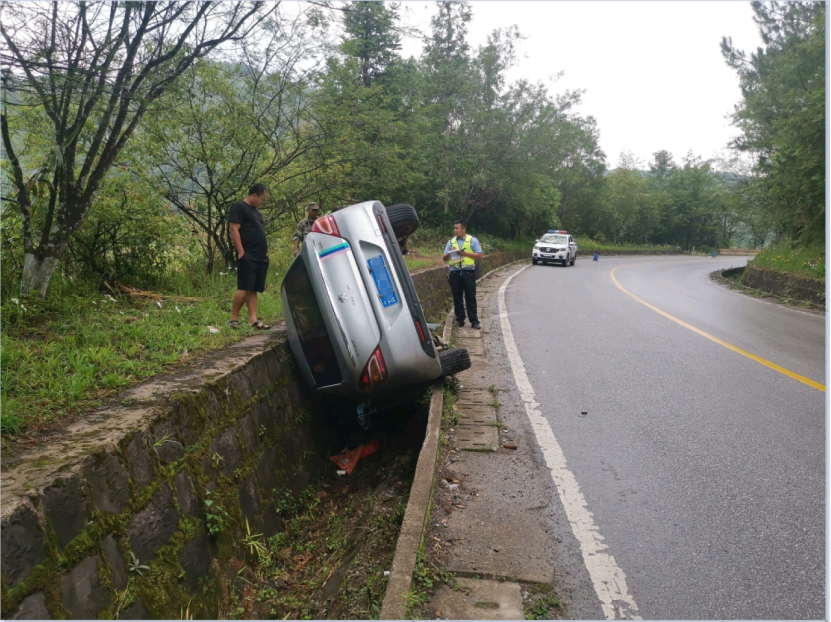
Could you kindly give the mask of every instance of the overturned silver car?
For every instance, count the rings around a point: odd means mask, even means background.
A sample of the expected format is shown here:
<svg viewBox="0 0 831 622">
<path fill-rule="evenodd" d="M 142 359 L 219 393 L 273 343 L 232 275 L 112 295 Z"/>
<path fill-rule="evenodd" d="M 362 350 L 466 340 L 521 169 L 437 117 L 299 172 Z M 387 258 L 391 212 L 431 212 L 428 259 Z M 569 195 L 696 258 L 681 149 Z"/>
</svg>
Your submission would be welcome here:
<svg viewBox="0 0 831 622">
<path fill-rule="evenodd" d="M 283 280 L 282 293 L 289 342 L 301 373 L 309 385 L 320 392 L 352 398 L 358 402 L 359 423 L 367 427 L 370 412 L 401 401 L 410 389 L 445 375 L 455 374 L 470 367 L 469 355 L 463 348 L 437 351 L 412 281 L 403 259 L 408 237 L 418 228 L 419 222 L 415 209 L 408 205 L 396 205 L 386 208 L 379 201 L 369 201 L 347 207 L 332 214 L 318 218 Z"/>
</svg>

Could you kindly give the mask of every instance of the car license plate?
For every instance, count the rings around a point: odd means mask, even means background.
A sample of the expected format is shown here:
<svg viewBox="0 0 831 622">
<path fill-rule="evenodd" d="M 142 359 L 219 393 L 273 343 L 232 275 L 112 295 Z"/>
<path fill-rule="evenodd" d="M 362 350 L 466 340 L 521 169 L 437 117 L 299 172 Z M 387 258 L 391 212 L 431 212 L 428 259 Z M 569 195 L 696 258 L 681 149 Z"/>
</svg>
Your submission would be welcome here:
<svg viewBox="0 0 831 622">
<path fill-rule="evenodd" d="M 391 279 L 384 260 L 383 255 L 368 259 L 367 262 L 375 284 L 377 292 L 384 308 L 397 304 L 399 302 Z"/>
</svg>

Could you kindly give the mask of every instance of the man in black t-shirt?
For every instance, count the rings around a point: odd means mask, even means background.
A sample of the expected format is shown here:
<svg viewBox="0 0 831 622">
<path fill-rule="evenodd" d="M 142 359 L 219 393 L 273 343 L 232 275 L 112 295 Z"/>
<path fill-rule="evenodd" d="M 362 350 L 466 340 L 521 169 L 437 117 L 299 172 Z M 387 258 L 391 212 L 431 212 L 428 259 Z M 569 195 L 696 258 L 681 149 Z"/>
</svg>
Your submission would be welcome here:
<svg viewBox="0 0 831 622">
<path fill-rule="evenodd" d="M 267 190 L 263 184 L 258 183 L 250 187 L 248 196 L 231 207 L 229 217 L 229 233 L 237 252 L 237 276 L 238 290 L 234 296 L 229 324 L 231 328 L 239 328 L 238 315 L 244 303 L 247 307 L 250 327 L 259 330 L 265 330 L 271 328 L 257 318 L 257 294 L 264 291 L 269 262 L 267 251 L 267 242 L 263 217 L 259 209 L 266 200 Z"/>
</svg>

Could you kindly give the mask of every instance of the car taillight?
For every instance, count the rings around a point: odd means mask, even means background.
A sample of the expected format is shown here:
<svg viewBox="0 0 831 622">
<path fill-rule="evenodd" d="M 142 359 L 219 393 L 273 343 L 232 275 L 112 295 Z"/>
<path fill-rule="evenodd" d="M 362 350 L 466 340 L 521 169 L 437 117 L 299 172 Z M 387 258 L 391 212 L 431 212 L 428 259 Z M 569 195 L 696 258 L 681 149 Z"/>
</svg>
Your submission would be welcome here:
<svg viewBox="0 0 831 622">
<path fill-rule="evenodd" d="M 421 340 L 421 341 L 425 341 L 425 335 L 419 321 L 414 319 L 415 326 Z"/>
<path fill-rule="evenodd" d="M 328 215 L 316 219 L 311 229 L 312 232 L 320 233 L 340 237 L 339 229 L 335 220 L 334 215 Z"/>
<path fill-rule="evenodd" d="M 386 229 L 382 218 L 381 215 L 376 215 L 377 220 L 379 224 L 381 230 L 383 234 L 386 234 Z"/>
<path fill-rule="evenodd" d="M 379 345 L 373 352 L 360 376 L 359 385 L 361 390 L 373 390 L 378 387 L 381 383 L 387 379 L 388 374 L 384 359 Z"/>
</svg>

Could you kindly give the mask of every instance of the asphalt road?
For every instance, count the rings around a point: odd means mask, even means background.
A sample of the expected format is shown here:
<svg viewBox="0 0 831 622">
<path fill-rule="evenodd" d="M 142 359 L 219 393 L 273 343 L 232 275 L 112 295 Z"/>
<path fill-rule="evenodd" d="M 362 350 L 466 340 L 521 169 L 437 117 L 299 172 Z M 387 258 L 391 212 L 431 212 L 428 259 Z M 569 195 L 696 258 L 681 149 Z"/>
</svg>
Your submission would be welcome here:
<svg viewBox="0 0 831 622">
<path fill-rule="evenodd" d="M 744 264 L 745 258 L 626 257 L 577 260 L 576 267 L 532 266 L 517 276 L 508 287 L 506 301 L 514 336 L 537 398 L 612 555 L 623 572 L 643 619 L 736 619 L 825 618 L 825 552 L 825 393 L 709 340 L 650 309 L 617 288 L 610 274 L 614 268 L 619 285 L 648 303 L 693 326 L 815 382 L 825 384 L 825 317 L 750 298 L 719 286 L 707 277 L 712 270 Z"/>
</svg>

